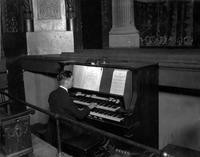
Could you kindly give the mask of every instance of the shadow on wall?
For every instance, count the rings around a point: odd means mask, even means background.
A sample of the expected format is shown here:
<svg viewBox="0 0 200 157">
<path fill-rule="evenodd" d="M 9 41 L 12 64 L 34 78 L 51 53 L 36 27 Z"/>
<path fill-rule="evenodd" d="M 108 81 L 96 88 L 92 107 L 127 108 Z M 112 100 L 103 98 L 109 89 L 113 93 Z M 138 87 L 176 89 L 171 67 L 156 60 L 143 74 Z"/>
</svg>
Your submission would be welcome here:
<svg viewBox="0 0 200 157">
<path fill-rule="evenodd" d="M 200 99 L 199 97 L 183 95 L 173 94 L 162 92 L 160 92 L 159 95 L 159 148 L 162 148 L 168 144 L 173 144 L 190 148 L 198 150 L 200 150 L 200 104 Z"/>
<path fill-rule="evenodd" d="M 178 144 L 182 146 L 189 146 L 187 147 L 191 148 L 195 149 L 200 150 L 200 144 L 199 146 L 200 136 L 200 123 L 199 121 L 195 123 L 184 128 L 182 128 L 183 132 L 180 132 L 180 135 L 179 133 L 176 139 L 174 139 L 173 143 Z M 195 147 L 193 148 L 193 146 L 197 146 Z"/>
</svg>

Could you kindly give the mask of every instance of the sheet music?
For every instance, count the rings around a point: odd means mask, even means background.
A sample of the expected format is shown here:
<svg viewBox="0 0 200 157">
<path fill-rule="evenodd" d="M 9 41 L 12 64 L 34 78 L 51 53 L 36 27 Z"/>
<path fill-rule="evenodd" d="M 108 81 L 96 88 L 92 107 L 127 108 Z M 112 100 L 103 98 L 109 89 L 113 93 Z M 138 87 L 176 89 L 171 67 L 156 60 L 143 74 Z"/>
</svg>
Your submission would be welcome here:
<svg viewBox="0 0 200 157">
<path fill-rule="evenodd" d="M 102 78 L 103 68 L 99 67 L 85 66 L 79 65 L 75 65 L 74 68 L 73 72 L 74 74 L 74 87 L 79 88 L 87 89 L 88 90 L 99 91 L 101 79 Z"/>
<path fill-rule="evenodd" d="M 126 78 L 128 70 L 116 69 L 115 69 L 113 73 L 112 81 L 111 84 L 110 93 L 113 94 L 123 95 L 124 94 L 124 90 L 125 86 Z"/>
<path fill-rule="evenodd" d="M 73 76 L 74 78 L 73 83 L 73 87 L 80 88 L 81 88 L 83 83 L 84 83 L 84 66 L 76 65 L 74 65 L 73 70 Z"/>
</svg>

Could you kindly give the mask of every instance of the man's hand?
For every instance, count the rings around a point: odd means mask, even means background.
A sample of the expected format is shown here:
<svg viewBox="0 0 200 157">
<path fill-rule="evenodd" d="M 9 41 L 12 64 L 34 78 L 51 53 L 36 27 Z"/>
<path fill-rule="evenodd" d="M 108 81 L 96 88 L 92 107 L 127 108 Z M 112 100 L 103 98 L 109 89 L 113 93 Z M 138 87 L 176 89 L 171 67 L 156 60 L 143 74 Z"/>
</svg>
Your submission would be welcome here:
<svg viewBox="0 0 200 157">
<path fill-rule="evenodd" d="M 90 103 L 90 105 L 88 107 L 91 109 L 95 108 L 97 105 L 97 103 Z"/>
</svg>

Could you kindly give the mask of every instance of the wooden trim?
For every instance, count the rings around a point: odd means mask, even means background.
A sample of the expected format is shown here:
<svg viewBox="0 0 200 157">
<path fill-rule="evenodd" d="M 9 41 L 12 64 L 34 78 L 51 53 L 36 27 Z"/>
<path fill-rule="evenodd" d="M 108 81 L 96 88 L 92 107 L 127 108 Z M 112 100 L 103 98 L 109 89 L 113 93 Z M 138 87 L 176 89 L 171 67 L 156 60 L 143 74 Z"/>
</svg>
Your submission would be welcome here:
<svg viewBox="0 0 200 157">
<path fill-rule="evenodd" d="M 159 91 L 164 92 L 178 94 L 184 95 L 195 96 L 200 96 L 200 89 L 194 89 L 180 88 L 174 87 L 164 86 L 160 85 L 162 86 L 159 86 Z"/>
</svg>

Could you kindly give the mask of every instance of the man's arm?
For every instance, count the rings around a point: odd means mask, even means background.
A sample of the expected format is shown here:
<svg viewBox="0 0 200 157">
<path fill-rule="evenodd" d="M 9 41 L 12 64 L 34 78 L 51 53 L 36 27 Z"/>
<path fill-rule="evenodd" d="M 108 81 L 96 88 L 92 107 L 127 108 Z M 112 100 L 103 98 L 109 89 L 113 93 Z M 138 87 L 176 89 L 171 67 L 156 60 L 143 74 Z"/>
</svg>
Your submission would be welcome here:
<svg viewBox="0 0 200 157">
<path fill-rule="evenodd" d="M 86 106 L 80 110 L 76 104 L 74 104 L 72 98 L 68 96 L 65 96 L 61 101 L 62 107 L 65 111 L 67 113 L 76 118 L 80 120 L 84 119 L 89 113 L 90 112 L 90 108 Z"/>
</svg>

